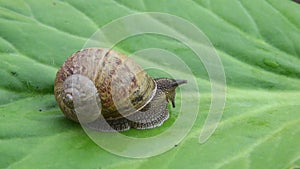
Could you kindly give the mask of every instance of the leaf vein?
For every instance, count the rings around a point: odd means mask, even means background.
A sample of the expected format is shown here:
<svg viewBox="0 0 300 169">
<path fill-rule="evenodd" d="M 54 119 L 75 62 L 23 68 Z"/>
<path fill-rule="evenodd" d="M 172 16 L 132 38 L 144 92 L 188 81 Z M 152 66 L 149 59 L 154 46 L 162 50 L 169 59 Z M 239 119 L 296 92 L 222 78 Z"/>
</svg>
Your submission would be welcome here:
<svg viewBox="0 0 300 169">
<path fill-rule="evenodd" d="M 193 2 L 200 8 L 206 11 L 212 15 L 213 16 L 214 16 L 222 21 L 233 29 L 240 33 L 241 34 L 245 37 L 254 42 L 268 47 L 277 51 L 286 55 L 293 56 L 291 53 L 287 53 L 287 52 L 268 42 L 263 39 L 260 39 L 256 37 L 252 36 L 248 34 L 244 31 L 235 25 L 222 18 L 222 17 L 218 15 L 212 11 L 208 9 L 198 5 L 195 1 L 196 0 L 190 0 Z M 245 6 L 244 7 L 245 9 Z"/>
<path fill-rule="evenodd" d="M 299 33 L 300 31 L 300 29 L 292 22 L 279 10 L 267 0 L 266 3 L 268 5 L 275 11 L 280 14 L 283 18 L 283 19 L 289 23 L 290 23 L 290 25 L 294 27 Z M 299 52 L 298 52 L 294 43 L 292 43 L 294 51 L 298 56 L 300 56 Z"/>
<path fill-rule="evenodd" d="M 63 1 L 61 0 L 59 1 L 69 6 L 77 11 L 87 18 L 90 22 L 91 21 L 92 24 L 98 29 L 100 26 L 89 16 L 84 12 L 78 8 L 74 5 L 66 1 Z"/>
<path fill-rule="evenodd" d="M 289 121 L 291 122 L 286 123 L 280 127 L 276 130 L 268 134 L 264 137 L 260 139 L 259 139 L 246 149 L 243 151 L 221 163 L 220 163 L 214 168 L 218 169 L 225 165 L 226 165 L 234 161 L 235 160 L 245 156 L 248 154 L 249 154 L 257 147 L 269 140 L 275 135 L 281 132 L 287 128 L 291 126 L 299 124 L 300 120 L 300 119 L 296 119 L 298 120 Z"/>
</svg>

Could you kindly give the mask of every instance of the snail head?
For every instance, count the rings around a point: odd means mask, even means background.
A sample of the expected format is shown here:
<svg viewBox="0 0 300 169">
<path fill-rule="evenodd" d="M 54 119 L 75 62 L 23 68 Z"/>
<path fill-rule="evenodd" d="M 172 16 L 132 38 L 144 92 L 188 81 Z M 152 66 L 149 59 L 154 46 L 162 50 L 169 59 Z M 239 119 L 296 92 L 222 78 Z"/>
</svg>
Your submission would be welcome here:
<svg viewBox="0 0 300 169">
<path fill-rule="evenodd" d="M 176 88 L 180 85 L 187 83 L 187 80 L 177 80 L 169 78 L 158 78 L 155 80 L 157 84 L 157 88 L 161 90 L 165 93 L 167 101 L 171 101 L 173 109 L 175 106 L 175 102 Z"/>
</svg>

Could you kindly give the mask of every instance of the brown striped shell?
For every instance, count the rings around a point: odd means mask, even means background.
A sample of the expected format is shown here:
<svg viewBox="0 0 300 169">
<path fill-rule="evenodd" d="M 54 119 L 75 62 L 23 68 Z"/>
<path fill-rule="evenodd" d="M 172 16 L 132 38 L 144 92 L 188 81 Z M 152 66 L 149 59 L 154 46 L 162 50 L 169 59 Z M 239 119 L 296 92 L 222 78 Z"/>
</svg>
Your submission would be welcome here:
<svg viewBox="0 0 300 169">
<path fill-rule="evenodd" d="M 155 94 L 157 87 L 155 81 L 145 73 L 143 69 L 130 58 L 120 53 L 108 49 L 96 48 L 86 48 L 71 55 L 65 62 L 57 73 L 54 88 L 55 96 L 60 108 L 67 117 L 74 121 L 79 122 L 78 118 L 80 115 L 80 122 L 90 122 L 95 120 L 99 117 L 100 113 L 107 119 L 111 120 L 118 119 L 122 117 L 126 117 L 140 110 L 151 101 Z M 99 110 L 95 112 L 95 110 L 87 111 L 89 107 L 94 107 L 95 105 L 90 104 L 96 104 L 99 108 Z M 75 108 L 84 108 L 84 113 L 80 114 L 76 114 Z"/>
</svg>

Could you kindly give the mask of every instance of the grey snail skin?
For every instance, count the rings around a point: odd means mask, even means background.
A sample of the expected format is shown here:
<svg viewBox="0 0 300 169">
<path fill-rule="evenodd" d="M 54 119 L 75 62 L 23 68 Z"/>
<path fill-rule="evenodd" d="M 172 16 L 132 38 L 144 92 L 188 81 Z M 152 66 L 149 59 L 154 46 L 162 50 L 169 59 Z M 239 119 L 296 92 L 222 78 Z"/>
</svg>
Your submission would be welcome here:
<svg viewBox="0 0 300 169">
<path fill-rule="evenodd" d="M 153 79 L 132 59 L 123 54 L 109 49 L 101 48 L 85 48 L 73 54 L 68 58 L 57 72 L 54 87 L 54 92 L 56 100 L 61 110 L 66 117 L 76 122 L 84 123 L 84 125 L 93 130 L 106 132 L 115 131 L 125 131 L 131 128 L 142 129 L 148 129 L 160 126 L 169 118 L 168 102 L 171 102 L 172 106 L 175 107 L 175 90 L 178 86 L 188 82 L 185 80 L 177 80 L 169 78 L 159 78 Z"/>
</svg>

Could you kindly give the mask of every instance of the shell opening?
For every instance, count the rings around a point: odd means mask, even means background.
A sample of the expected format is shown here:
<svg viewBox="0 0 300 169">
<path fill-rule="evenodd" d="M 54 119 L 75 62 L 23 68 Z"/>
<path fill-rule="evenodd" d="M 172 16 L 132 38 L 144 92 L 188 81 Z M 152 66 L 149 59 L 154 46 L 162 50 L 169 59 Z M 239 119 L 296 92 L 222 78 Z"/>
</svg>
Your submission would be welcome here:
<svg viewBox="0 0 300 169">
<path fill-rule="evenodd" d="M 128 77 L 123 77 L 125 76 L 122 77 L 124 81 L 125 81 L 122 86 L 124 93 L 120 94 L 120 85 L 117 80 L 115 82 L 114 78 L 111 85 L 111 89 L 112 99 L 114 104 L 119 115 L 114 117 L 112 117 L 112 119 L 116 119 L 126 117 L 126 118 L 140 110 L 148 104 L 156 94 L 156 85 L 155 81 L 151 78 L 147 76 L 145 77 L 148 77 L 144 79 L 140 78 L 139 83 L 141 84 L 134 88 L 133 89 L 131 84 L 133 83 L 132 81 L 128 80 L 124 80 L 125 78 L 131 79 Z M 134 75 L 136 76 L 140 75 L 138 73 Z M 142 75 L 145 76 L 144 72 L 140 72 L 144 74 Z"/>
</svg>

